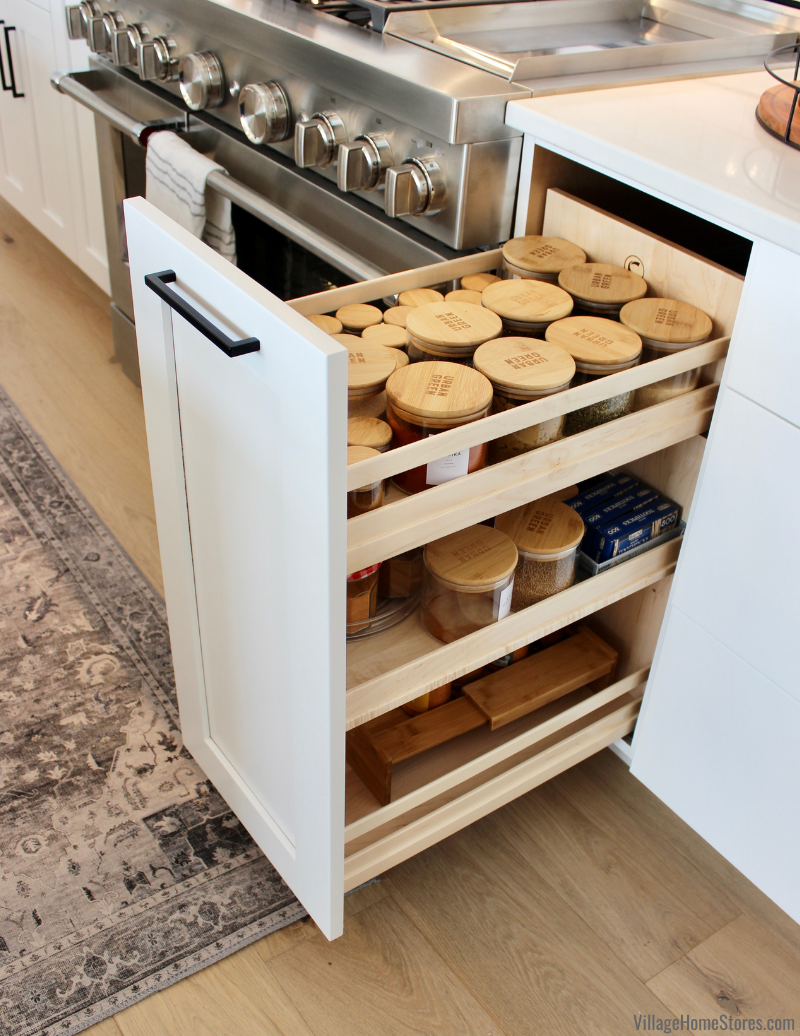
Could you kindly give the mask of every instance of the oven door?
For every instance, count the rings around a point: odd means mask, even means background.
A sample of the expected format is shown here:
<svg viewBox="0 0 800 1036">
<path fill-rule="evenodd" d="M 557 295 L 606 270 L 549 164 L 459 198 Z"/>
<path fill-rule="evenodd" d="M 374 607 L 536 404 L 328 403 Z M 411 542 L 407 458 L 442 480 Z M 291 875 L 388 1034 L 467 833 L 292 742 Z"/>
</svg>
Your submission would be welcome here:
<svg viewBox="0 0 800 1036">
<path fill-rule="evenodd" d="M 93 57 L 89 72 L 53 73 L 53 87 L 92 110 L 95 116 L 112 296 L 111 314 L 116 356 L 127 375 L 139 384 L 139 371 L 122 203 L 126 197 L 145 196 L 146 139 L 155 129 L 168 128 L 185 134 L 191 144 L 222 165 L 228 174 L 211 174 L 208 185 L 232 200 L 239 268 L 282 300 L 288 299 L 392 272 L 424 266 L 461 255 L 404 224 L 389 219 L 360 199 L 344 195 L 325 179 L 297 167 L 276 150 L 252 145 L 242 134 L 205 113 L 191 113 L 176 100 L 130 73 Z"/>
</svg>

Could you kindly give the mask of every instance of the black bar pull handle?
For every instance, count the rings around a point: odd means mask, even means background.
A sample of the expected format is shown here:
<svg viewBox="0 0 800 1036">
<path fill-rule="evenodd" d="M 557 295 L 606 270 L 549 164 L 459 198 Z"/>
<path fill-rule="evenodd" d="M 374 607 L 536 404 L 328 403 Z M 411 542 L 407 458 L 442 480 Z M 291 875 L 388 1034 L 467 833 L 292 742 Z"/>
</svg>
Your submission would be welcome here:
<svg viewBox="0 0 800 1036">
<path fill-rule="evenodd" d="M 216 327 L 211 322 L 166 284 L 177 281 L 176 273 L 170 270 L 145 275 L 145 284 L 173 309 L 221 350 L 227 357 L 233 358 L 260 350 L 260 341 L 256 338 L 248 338 L 237 341 L 233 340 Z"/>
<path fill-rule="evenodd" d="M 10 42 L 10 32 L 16 32 L 16 27 L 6 25 L 4 21 L 0 20 L 0 24 L 2 24 L 5 42 L 5 47 L 9 74 L 7 83 L 1 55 L 0 58 L 0 78 L 3 90 L 11 92 L 13 98 L 24 98 L 24 92 L 17 90 L 13 60 Z"/>
</svg>

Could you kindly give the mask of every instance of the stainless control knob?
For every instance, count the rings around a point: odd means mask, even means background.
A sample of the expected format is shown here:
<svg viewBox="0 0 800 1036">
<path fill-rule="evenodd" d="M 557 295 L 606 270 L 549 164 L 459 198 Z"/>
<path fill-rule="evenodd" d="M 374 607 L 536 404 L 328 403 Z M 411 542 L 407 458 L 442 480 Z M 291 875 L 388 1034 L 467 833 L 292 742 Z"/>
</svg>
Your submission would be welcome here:
<svg viewBox="0 0 800 1036">
<path fill-rule="evenodd" d="M 361 135 L 352 142 L 339 145 L 337 171 L 339 189 L 346 192 L 358 190 L 372 191 L 384 183 L 386 171 L 392 164 L 392 150 L 385 137 L 377 135 Z"/>
<path fill-rule="evenodd" d="M 294 148 L 296 165 L 301 168 L 324 167 L 332 163 L 337 154 L 338 146 L 346 142 L 347 138 L 345 127 L 339 116 L 333 112 L 314 113 L 313 118 L 298 121 L 295 126 Z"/>
<path fill-rule="evenodd" d="M 239 109 L 241 126 L 248 139 L 255 144 L 271 143 L 284 140 L 290 135 L 290 110 L 288 101 L 282 89 L 276 81 L 270 81 L 265 83 L 246 84 L 241 90 L 239 96 Z"/>
<path fill-rule="evenodd" d="M 446 191 L 441 171 L 436 161 L 430 157 L 409 159 L 401 165 L 386 170 L 385 212 L 389 217 L 412 215 L 433 214 L 441 210 L 444 203 Z"/>
<path fill-rule="evenodd" d="M 179 81 L 180 91 L 184 101 L 190 109 L 196 111 L 220 106 L 225 101 L 225 82 L 222 64 L 213 52 L 192 53 L 181 58 L 179 64 Z"/>
<path fill-rule="evenodd" d="M 178 78 L 178 62 L 175 56 L 176 50 L 176 43 L 172 37 L 159 36 L 152 39 L 142 40 L 137 46 L 137 69 L 140 78 L 147 81 L 151 80 L 168 81 Z"/>
<path fill-rule="evenodd" d="M 117 30 L 123 28 L 125 24 L 123 17 L 119 12 L 110 12 L 98 17 L 93 17 L 88 20 L 87 41 L 89 47 L 93 52 L 102 54 L 110 52 L 112 48 L 113 33 Z"/>
<path fill-rule="evenodd" d="M 150 38 L 150 34 L 147 26 L 141 23 L 116 28 L 111 36 L 111 53 L 115 65 L 122 67 L 137 67 L 138 57 L 138 47 L 141 42 Z"/>
<path fill-rule="evenodd" d="M 96 17 L 100 18 L 102 14 L 99 4 L 93 0 L 84 0 L 79 4 L 66 7 L 65 11 L 68 34 L 69 39 L 87 39 L 89 20 Z"/>
</svg>

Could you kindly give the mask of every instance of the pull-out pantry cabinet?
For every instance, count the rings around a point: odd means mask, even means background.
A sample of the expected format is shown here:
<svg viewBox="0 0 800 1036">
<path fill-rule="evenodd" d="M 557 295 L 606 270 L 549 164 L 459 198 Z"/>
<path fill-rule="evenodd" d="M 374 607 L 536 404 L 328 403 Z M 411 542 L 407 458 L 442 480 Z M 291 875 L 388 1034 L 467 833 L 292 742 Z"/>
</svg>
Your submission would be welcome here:
<svg viewBox="0 0 800 1036">
<path fill-rule="evenodd" d="M 620 264 L 633 255 L 643 266 L 652 293 L 681 298 L 710 313 L 715 331 L 706 343 L 346 466 L 347 352 L 304 317 L 356 302 L 372 302 L 406 289 L 442 284 L 502 265 L 499 249 L 283 303 L 139 198 L 125 204 L 148 439 L 181 720 L 186 745 L 329 938 L 341 934 L 344 893 L 632 732 L 657 641 L 681 541 L 675 538 L 451 644 L 442 645 L 423 630 L 417 612 L 384 633 L 345 643 L 345 576 L 615 467 L 634 473 L 689 511 L 741 288 L 740 277 L 556 190 L 549 190 L 544 215 L 544 233 L 573 240 L 595 260 Z M 345 762 L 345 732 L 580 619 L 619 652 L 614 682 L 600 690 L 588 685 L 494 731 L 483 726 L 395 766 L 392 800 L 383 807 Z M 346 520 L 345 492 L 603 399 L 699 367 L 701 384 L 691 392 L 409 497 L 391 489 L 381 509 Z"/>
</svg>

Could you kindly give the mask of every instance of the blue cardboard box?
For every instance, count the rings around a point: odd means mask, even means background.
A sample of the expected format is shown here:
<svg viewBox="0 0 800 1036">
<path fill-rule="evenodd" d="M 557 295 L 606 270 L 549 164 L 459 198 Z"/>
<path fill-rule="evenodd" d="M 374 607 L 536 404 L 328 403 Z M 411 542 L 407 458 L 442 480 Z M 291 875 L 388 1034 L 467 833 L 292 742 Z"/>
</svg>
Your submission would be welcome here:
<svg viewBox="0 0 800 1036">
<path fill-rule="evenodd" d="M 600 482 L 588 489 L 564 501 L 569 506 L 579 514 L 590 508 L 594 508 L 602 502 L 622 492 L 633 484 L 639 484 L 633 476 L 622 473 L 616 475 L 609 474 L 608 478 Z"/>
<path fill-rule="evenodd" d="M 620 517 L 602 526 L 597 530 L 593 548 L 590 555 L 597 562 L 605 561 L 658 536 L 677 523 L 680 513 L 680 507 L 672 502 L 659 497 L 645 506 Z"/>
</svg>

